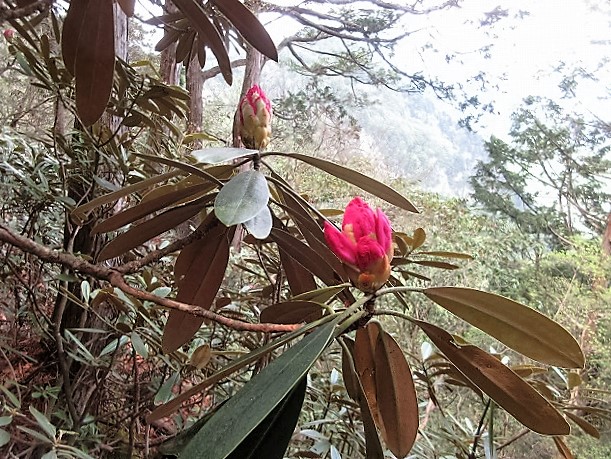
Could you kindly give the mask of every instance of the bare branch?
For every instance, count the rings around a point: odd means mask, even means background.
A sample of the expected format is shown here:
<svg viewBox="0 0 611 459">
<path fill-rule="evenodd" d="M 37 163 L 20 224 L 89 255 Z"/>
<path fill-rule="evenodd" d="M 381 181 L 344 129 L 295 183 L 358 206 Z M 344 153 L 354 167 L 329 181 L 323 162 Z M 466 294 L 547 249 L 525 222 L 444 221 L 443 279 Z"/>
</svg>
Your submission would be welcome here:
<svg viewBox="0 0 611 459">
<path fill-rule="evenodd" d="M 124 278 L 120 267 L 116 269 L 90 263 L 72 254 L 50 249 L 26 237 L 19 235 L 3 224 L 0 224 L 0 241 L 7 243 L 27 253 L 33 254 L 41 260 L 65 266 L 77 271 L 94 277 L 100 280 L 108 281 L 111 285 L 140 300 L 149 301 L 164 307 L 181 311 L 207 319 L 236 330 L 268 333 L 277 332 L 289 332 L 301 327 L 301 324 L 291 324 L 287 325 L 277 324 L 256 324 L 232 319 L 205 309 L 199 306 L 183 303 L 158 296 L 131 286 Z M 128 269 L 122 271 L 130 271 L 133 266 Z"/>
</svg>

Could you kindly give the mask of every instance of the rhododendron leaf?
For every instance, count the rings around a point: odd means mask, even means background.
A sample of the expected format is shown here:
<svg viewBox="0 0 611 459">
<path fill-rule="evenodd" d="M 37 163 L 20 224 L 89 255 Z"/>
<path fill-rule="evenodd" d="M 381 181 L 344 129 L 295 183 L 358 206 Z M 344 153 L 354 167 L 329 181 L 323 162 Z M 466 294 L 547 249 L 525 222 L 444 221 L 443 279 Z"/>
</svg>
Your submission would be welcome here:
<svg viewBox="0 0 611 459">
<path fill-rule="evenodd" d="M 426 234 L 423 228 L 417 228 L 413 233 L 411 245 L 412 245 L 412 250 L 414 250 L 418 248 L 423 245 L 426 240 Z"/>
<path fill-rule="evenodd" d="M 553 439 L 557 449 L 560 454 L 562 459 L 575 459 L 575 458 L 570 450 L 566 444 L 562 439 L 558 437 L 554 437 Z"/>
<path fill-rule="evenodd" d="M 223 280 L 229 257 L 229 238 L 227 228 L 218 224 L 206 237 L 191 244 L 183 249 L 177 261 L 177 266 L 181 257 L 186 257 L 188 262 L 180 261 L 181 269 L 184 273 L 184 277 L 177 276 L 178 293 L 176 300 L 183 303 L 196 305 L 206 309 L 210 309 Z M 178 310 L 171 310 L 163 332 L 162 343 L 162 349 L 164 353 L 173 352 L 192 338 L 202 325 L 204 319 Z"/>
<path fill-rule="evenodd" d="M 375 351 L 379 334 L 384 332 L 378 322 L 370 322 L 364 327 L 357 329 L 354 350 L 354 358 L 355 368 L 365 397 L 373 419 L 385 438 L 384 427 L 379 411 L 377 396 L 375 371 L 376 371 Z"/>
<path fill-rule="evenodd" d="M 389 449 L 398 457 L 406 457 L 416 440 L 419 425 L 418 406 L 414 384 L 409 366 L 401 349 L 392 337 L 387 333 L 380 329 L 375 350 L 375 379 L 378 411 L 384 427 L 383 436 Z"/>
<path fill-rule="evenodd" d="M 578 343 L 567 330 L 557 323 L 531 308 L 501 296 L 473 289 L 457 287 L 434 287 L 422 291 L 429 298 L 449 311 L 500 341 L 506 345 L 528 357 L 546 364 L 568 368 L 584 368 L 584 355 Z"/>
<path fill-rule="evenodd" d="M 230 20 L 232 24 L 240 33 L 245 40 L 262 54 L 275 61 L 278 62 L 278 52 L 270 36 L 254 14 L 243 4 L 238 0 L 213 0 L 214 5 Z"/>
<path fill-rule="evenodd" d="M 191 151 L 190 155 L 197 160 L 198 163 L 213 164 L 230 161 L 238 158 L 251 156 L 258 153 L 258 150 L 254 150 L 243 148 L 208 148 Z"/>
<path fill-rule="evenodd" d="M 600 437 L 600 433 L 598 429 L 584 418 L 576 415 L 568 411 L 562 412 L 571 420 L 577 424 L 584 432 L 593 437 L 599 439 Z"/>
<path fill-rule="evenodd" d="M 552 404 L 531 386 L 496 358 L 473 345 L 458 345 L 450 334 L 440 328 L 428 323 L 412 319 L 412 322 L 419 326 L 437 347 L 456 367 L 463 374 L 500 406 L 524 425 L 535 432 L 546 435 L 566 435 L 570 433 L 570 427 L 562 415 L 554 408 Z"/>
<path fill-rule="evenodd" d="M 270 209 L 266 206 L 256 215 L 243 223 L 244 226 L 248 231 L 251 234 L 256 238 L 261 240 L 267 238 L 271 231 L 273 223 L 272 216 Z"/>
<path fill-rule="evenodd" d="M 202 150 L 193 150 L 189 155 L 196 159 L 198 163 L 209 164 L 216 164 L 234 160 L 234 159 L 248 157 L 260 152 L 257 150 L 251 150 L 247 148 L 231 148 L 206 148 Z"/>
<path fill-rule="evenodd" d="M 271 305 L 262 310 L 260 317 L 260 322 L 265 323 L 290 324 L 304 322 L 312 322 L 322 317 L 323 313 L 323 307 L 318 303 L 307 301 L 289 301 Z"/>
<path fill-rule="evenodd" d="M 215 200 L 215 213 L 218 219 L 227 226 L 230 226 L 246 222 L 257 215 L 263 208 L 267 206 L 269 199 L 269 189 L 264 175 L 255 170 L 249 170 L 240 173 L 234 177 L 222 187 Z"/>
<path fill-rule="evenodd" d="M 119 256 L 140 245 L 154 237 L 167 231 L 173 228 L 199 213 L 206 205 L 212 196 L 205 196 L 187 204 L 171 209 L 151 219 L 132 227 L 126 232 L 121 234 L 107 244 L 100 253 L 98 259 L 102 261 Z"/>
<path fill-rule="evenodd" d="M 346 288 L 348 284 L 344 285 L 334 286 L 327 287 L 305 292 L 300 294 L 293 297 L 293 300 L 313 301 L 319 303 L 325 303 L 335 296 L 341 292 Z"/>
<path fill-rule="evenodd" d="M 126 16 L 131 17 L 134 15 L 134 11 L 136 0 L 118 0 L 118 2 Z"/>
<path fill-rule="evenodd" d="M 189 20 L 190 24 L 198 32 L 198 38 L 209 46 L 216 58 L 222 74 L 226 82 L 231 86 L 233 78 L 230 61 L 225 46 L 219 33 L 208 17 L 202 6 L 196 2 L 189 0 L 172 0 L 177 8 L 182 11 Z"/>
<path fill-rule="evenodd" d="M 332 162 L 310 156 L 294 153 L 281 153 L 275 152 L 269 154 L 284 156 L 298 159 L 322 170 L 362 189 L 402 209 L 417 213 L 419 212 L 412 203 L 400 194 L 390 187 L 372 178 L 348 168 Z"/>
<path fill-rule="evenodd" d="M 111 193 L 101 196 L 85 204 L 78 207 L 71 212 L 71 217 L 76 223 L 81 224 L 83 223 L 89 212 L 97 207 L 116 201 L 125 196 L 147 188 L 153 185 L 167 180 L 177 176 L 183 173 L 182 171 L 174 171 L 171 172 L 151 177 L 151 178 L 129 185 Z"/>
<path fill-rule="evenodd" d="M 187 198 L 195 199 L 211 189 L 211 184 L 205 183 L 179 189 L 169 186 L 165 189 L 166 193 L 162 194 L 155 198 L 149 199 L 123 211 L 115 214 L 97 224 L 93 229 L 93 233 L 104 233 L 115 230 L 149 215 L 166 207 L 177 204 Z"/>
<path fill-rule="evenodd" d="M 425 251 L 417 253 L 420 255 L 426 255 L 443 257 L 448 258 L 469 259 L 473 259 L 473 256 L 469 254 L 457 252 L 435 251 Z"/>
<path fill-rule="evenodd" d="M 227 401 L 186 446 L 181 455 L 181 459 L 216 459 L 228 456 L 261 424 L 274 409 L 302 379 L 332 339 L 337 321 L 333 321 L 317 328 L 274 360 L 240 389 L 234 396 Z"/>
<path fill-rule="evenodd" d="M 316 283 L 311 272 L 306 269 L 290 255 L 279 246 L 279 253 L 280 261 L 288 282 L 292 294 L 297 295 L 306 292 L 313 291 L 316 287 Z"/>
</svg>

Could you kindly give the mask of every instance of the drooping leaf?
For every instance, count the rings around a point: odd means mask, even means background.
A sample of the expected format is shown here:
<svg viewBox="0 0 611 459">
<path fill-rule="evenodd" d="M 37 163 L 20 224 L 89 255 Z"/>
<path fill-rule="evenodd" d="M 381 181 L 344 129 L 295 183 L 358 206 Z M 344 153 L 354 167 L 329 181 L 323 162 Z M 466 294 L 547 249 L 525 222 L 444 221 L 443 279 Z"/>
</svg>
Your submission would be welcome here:
<svg viewBox="0 0 611 459">
<path fill-rule="evenodd" d="M 62 55 L 66 69 L 74 76 L 75 72 L 75 65 L 80 33 L 90 0 L 76 0 L 71 1 L 65 18 L 62 30 Z"/>
<path fill-rule="evenodd" d="M 279 247 L 279 253 L 280 261 L 289 285 L 290 289 L 292 295 L 298 295 L 305 292 L 309 292 L 316 289 L 316 283 L 312 274 L 300 264 L 290 255 Z"/>
<path fill-rule="evenodd" d="M 218 219 L 227 226 L 243 223 L 256 216 L 263 208 L 267 206 L 269 199 L 269 189 L 264 175 L 255 170 L 247 170 L 237 175 L 224 185 L 218 194 L 215 200 L 215 213 Z"/>
<path fill-rule="evenodd" d="M 354 362 L 356 371 L 366 400 L 373 419 L 385 439 L 384 425 L 379 413 L 376 384 L 376 348 L 378 336 L 383 332 L 381 325 L 377 322 L 370 322 L 364 327 L 357 329 L 354 350 Z"/>
<path fill-rule="evenodd" d="M 359 384 L 353 357 L 354 353 L 354 340 L 347 337 L 341 337 L 342 343 L 342 375 L 345 387 L 350 398 L 358 402 L 360 393 Z"/>
<path fill-rule="evenodd" d="M 238 0 L 212 0 L 215 5 L 240 33 L 245 40 L 252 46 L 264 55 L 277 62 L 278 60 L 278 52 L 270 36 L 254 14 L 242 3 Z"/>
<path fill-rule="evenodd" d="M 278 244 L 279 248 L 285 252 L 307 270 L 318 277 L 330 287 L 342 280 L 335 276 L 334 271 L 320 255 L 310 247 L 288 233 L 277 228 L 273 228 L 270 234 L 271 239 Z"/>
<path fill-rule="evenodd" d="M 204 238 L 184 248 L 179 257 L 183 256 L 188 258 L 190 262 L 183 278 L 178 280 L 178 293 L 176 300 L 183 303 L 196 305 L 206 309 L 211 307 L 224 277 L 229 258 L 229 241 L 227 229 L 219 225 Z M 201 326 L 205 319 L 177 310 L 171 310 L 165 326 L 162 341 L 162 349 L 165 354 L 176 350 L 191 339 Z"/>
<path fill-rule="evenodd" d="M 233 160 L 238 158 L 252 156 L 258 153 L 258 150 L 254 150 L 243 148 L 233 148 L 225 147 L 223 148 L 210 148 L 195 150 L 190 153 L 190 156 L 196 159 L 198 163 L 211 164 L 216 164 Z"/>
<path fill-rule="evenodd" d="M 575 458 L 566 444 L 562 439 L 558 437 L 554 437 L 553 439 L 558 451 L 563 459 L 575 459 Z"/>
<path fill-rule="evenodd" d="M 256 238 L 261 240 L 266 239 L 269 235 L 271 231 L 273 223 L 272 215 L 270 209 L 266 206 L 256 215 L 243 223 L 244 226 L 249 233 Z"/>
<path fill-rule="evenodd" d="M 565 415 L 579 426 L 584 432 L 593 437 L 599 439 L 600 437 L 600 433 L 598 429 L 584 418 L 577 415 L 569 411 L 562 411 Z"/>
<path fill-rule="evenodd" d="M 114 33 L 114 16 L 112 0 L 89 0 L 81 24 L 74 66 L 76 85 L 76 107 L 81 120 L 85 126 L 89 126 L 96 122 L 105 111 L 112 90 L 115 60 Z"/>
<path fill-rule="evenodd" d="M 301 410 L 305 396 L 307 385 L 307 378 L 303 377 L 291 391 L 257 427 L 246 438 L 228 457 L 228 459 L 257 459 L 261 458 L 272 459 L 279 459 L 283 458 L 296 426 Z"/>
<path fill-rule="evenodd" d="M 408 455 L 416 439 L 419 425 L 418 406 L 414 384 L 409 366 L 400 347 L 390 335 L 381 329 L 378 335 L 375 353 L 375 379 L 378 410 L 384 427 L 383 436 L 388 447 L 396 457 L 404 457 Z"/>
<path fill-rule="evenodd" d="M 349 394 L 359 405 L 364 431 L 366 446 L 366 459 L 384 459 L 384 453 L 372 414 L 370 408 L 366 399 L 365 394 L 357 373 L 354 358 L 354 348 L 355 342 L 347 337 L 342 337 L 345 346 L 342 346 L 342 372 L 346 388 Z"/>
<path fill-rule="evenodd" d="M 212 417 L 187 445 L 181 455 L 181 459 L 220 459 L 228 457 L 273 410 L 301 380 L 329 343 L 334 333 L 336 321 L 333 321 L 318 328 L 282 354 L 255 376 Z"/>
<path fill-rule="evenodd" d="M 568 368 L 583 368 L 585 359 L 582 351 L 577 342 L 566 329 L 557 323 L 531 308 L 501 296 L 473 289 L 456 287 L 432 287 L 422 291 L 430 299 L 459 317 L 492 336 L 513 349 L 537 361 L 551 365 Z"/>
<path fill-rule="evenodd" d="M 309 301 L 288 301 L 286 302 L 278 303 L 268 306 L 261 312 L 260 321 L 263 323 L 290 324 L 304 322 L 312 322 L 321 318 L 323 314 L 323 310 L 321 305 L 317 303 Z"/>
<path fill-rule="evenodd" d="M 198 32 L 198 38 L 208 45 L 217 59 L 218 65 L 225 80 L 230 86 L 232 83 L 232 73 L 231 64 L 226 49 L 218 32 L 207 16 L 201 5 L 191 0 L 175 0 L 174 3 L 178 9 L 182 11 L 189 20 L 192 26 Z"/>
<path fill-rule="evenodd" d="M 322 170 L 332 175 L 356 186 L 396 206 L 414 213 L 419 213 L 413 204 L 400 194 L 390 187 L 378 181 L 344 166 L 328 161 L 322 159 L 296 153 L 281 153 L 275 152 L 270 154 L 284 156 L 298 159 Z"/>
<path fill-rule="evenodd" d="M 432 260 L 409 260 L 409 262 L 423 266 L 433 267 L 441 269 L 453 270 L 459 268 L 459 266 L 450 263 Z"/>
<path fill-rule="evenodd" d="M 500 406 L 524 425 L 535 432 L 546 435 L 566 435 L 570 433 L 570 427 L 562 415 L 536 390 L 496 358 L 473 345 L 458 345 L 450 334 L 440 328 L 428 323 L 416 320 L 411 320 L 422 329 L 437 347 L 456 367 L 463 374 Z"/>
<path fill-rule="evenodd" d="M 38 424 L 45 433 L 50 440 L 54 441 L 57 434 L 57 429 L 46 416 L 35 408 L 34 406 L 30 405 L 29 408 L 30 413 L 33 415 Z"/>
<path fill-rule="evenodd" d="M 114 239 L 103 248 L 99 255 L 99 260 L 103 261 L 121 255 L 160 234 L 173 228 L 199 213 L 206 205 L 211 198 L 210 196 L 205 196 L 188 204 L 171 209 L 151 219 L 137 225 L 131 228 L 126 232 L 121 234 Z"/>
<path fill-rule="evenodd" d="M 131 17 L 134 15 L 134 11 L 136 0 L 118 0 L 118 2 L 126 16 Z"/>
</svg>

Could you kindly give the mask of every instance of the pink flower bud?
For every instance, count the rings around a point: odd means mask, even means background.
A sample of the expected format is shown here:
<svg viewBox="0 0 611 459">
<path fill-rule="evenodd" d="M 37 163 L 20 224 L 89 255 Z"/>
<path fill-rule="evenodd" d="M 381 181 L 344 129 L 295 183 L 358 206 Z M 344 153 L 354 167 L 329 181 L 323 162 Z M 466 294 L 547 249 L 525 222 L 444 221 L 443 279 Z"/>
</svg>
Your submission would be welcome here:
<svg viewBox="0 0 611 459">
<path fill-rule="evenodd" d="M 243 143 L 246 148 L 262 150 L 269 144 L 271 136 L 271 120 L 272 114 L 271 103 L 263 91 L 258 85 L 254 85 L 248 91 L 246 95 L 240 102 L 238 109 L 239 135 Z"/>
<path fill-rule="evenodd" d="M 327 244 L 348 269 L 349 276 L 357 288 L 368 293 L 377 291 L 388 279 L 390 275 L 390 261 L 392 257 L 392 232 L 390 222 L 384 213 L 379 209 L 375 212 L 359 197 L 355 197 L 347 206 L 344 215 L 341 232 L 332 224 L 325 222 L 324 233 Z"/>
<path fill-rule="evenodd" d="M 5 29 L 3 32 L 3 34 L 6 40 L 10 41 L 13 37 L 15 32 L 13 29 Z"/>
</svg>

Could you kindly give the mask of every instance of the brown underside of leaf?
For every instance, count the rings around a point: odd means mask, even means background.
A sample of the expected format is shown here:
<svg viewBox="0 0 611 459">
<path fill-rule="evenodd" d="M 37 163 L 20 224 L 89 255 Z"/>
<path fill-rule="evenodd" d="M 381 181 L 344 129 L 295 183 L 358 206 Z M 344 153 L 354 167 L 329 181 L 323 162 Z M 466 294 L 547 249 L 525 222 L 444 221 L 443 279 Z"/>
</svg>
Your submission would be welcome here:
<svg viewBox="0 0 611 459">
<path fill-rule="evenodd" d="M 76 103 L 77 111 L 83 124 L 89 126 L 96 122 L 104 112 L 112 91 L 115 59 L 113 0 L 93 0 L 88 2 L 86 12 L 81 23 L 74 65 L 76 84 Z"/>
<path fill-rule="evenodd" d="M 71 0 L 62 29 L 62 41 L 61 45 L 63 58 L 66 69 L 73 75 L 75 74 L 75 66 L 79 37 L 90 0 Z"/>
<path fill-rule="evenodd" d="M 570 426 L 561 414 L 536 390 L 496 358 L 476 347 L 471 345 L 458 346 L 451 335 L 442 329 L 426 322 L 413 320 L 427 335 L 437 347 L 457 368 L 461 372 L 492 399 L 525 426 L 538 433 L 546 435 L 566 435 L 570 433 Z"/>
<path fill-rule="evenodd" d="M 177 281 L 178 288 L 177 301 L 198 306 L 207 309 L 211 307 L 224 277 L 229 258 L 229 229 L 220 224 L 204 238 L 184 248 L 179 256 L 178 263 L 181 257 L 189 258 L 189 263 L 180 262 L 185 266 L 185 277 Z M 204 319 L 181 311 L 171 310 L 165 326 L 162 341 L 162 349 L 164 353 L 171 353 L 190 340 L 202 325 Z"/>
<path fill-rule="evenodd" d="M 364 327 L 357 329 L 354 350 L 354 358 L 355 368 L 368 405 L 375 423 L 378 427 L 384 438 L 384 425 L 380 416 L 378 406 L 376 384 L 376 370 L 375 351 L 378 337 L 383 331 L 380 324 L 374 321 L 369 323 Z"/>
<path fill-rule="evenodd" d="M 210 197 L 203 197 L 191 203 L 175 208 L 169 210 L 151 219 L 137 225 L 131 228 L 126 232 L 119 235 L 103 248 L 98 257 L 99 261 L 102 261 L 119 256 L 140 245 L 158 235 L 173 228 L 194 216 L 204 208 L 206 204 L 214 195 Z"/>
<path fill-rule="evenodd" d="M 430 299 L 459 317 L 492 336 L 513 349 L 532 359 L 551 365 L 569 368 L 582 368 L 585 360 L 583 353 L 577 342 L 567 330 L 557 323 L 531 308 L 504 297 L 474 289 L 455 287 L 431 287 L 422 292 Z"/>
<path fill-rule="evenodd" d="M 381 329 L 377 339 L 375 354 L 375 379 L 377 402 L 380 417 L 384 426 L 383 437 L 388 447 L 396 457 L 404 457 L 408 455 L 416 439 L 419 425 L 418 404 L 415 388 L 410 368 L 401 349 L 394 339 Z"/>
<path fill-rule="evenodd" d="M 197 32 L 200 40 L 206 43 L 210 48 L 217 59 L 218 64 L 222 74 L 226 82 L 231 85 L 233 80 L 231 65 L 225 46 L 218 32 L 207 16 L 201 6 L 197 3 L 190 0 L 173 0 L 174 4 L 182 11 L 189 20 L 192 26 Z"/>
<path fill-rule="evenodd" d="M 131 17 L 134 15 L 134 12 L 136 0 L 117 0 L 121 8 L 125 14 L 126 16 Z"/>
<path fill-rule="evenodd" d="M 297 262 L 285 251 L 279 248 L 280 261 L 284 270 L 291 292 L 293 296 L 308 292 L 316 289 L 316 283 L 312 274 Z"/>
<path fill-rule="evenodd" d="M 260 322 L 265 323 L 288 324 L 292 324 L 304 322 L 308 323 L 317 320 L 323 316 L 323 309 L 321 305 L 317 303 L 308 301 L 287 301 L 289 302 L 277 303 L 269 306 L 262 311 L 260 315 Z"/>
<path fill-rule="evenodd" d="M 558 437 L 554 437 L 553 439 L 558 451 L 563 459 L 574 459 L 574 457 L 566 444 L 562 439 Z"/>
<path fill-rule="evenodd" d="M 264 55 L 277 62 L 278 60 L 278 52 L 270 36 L 254 14 L 242 3 L 238 0 L 213 0 L 214 4 L 225 16 L 240 33 L 245 40 L 252 46 Z"/>
</svg>

